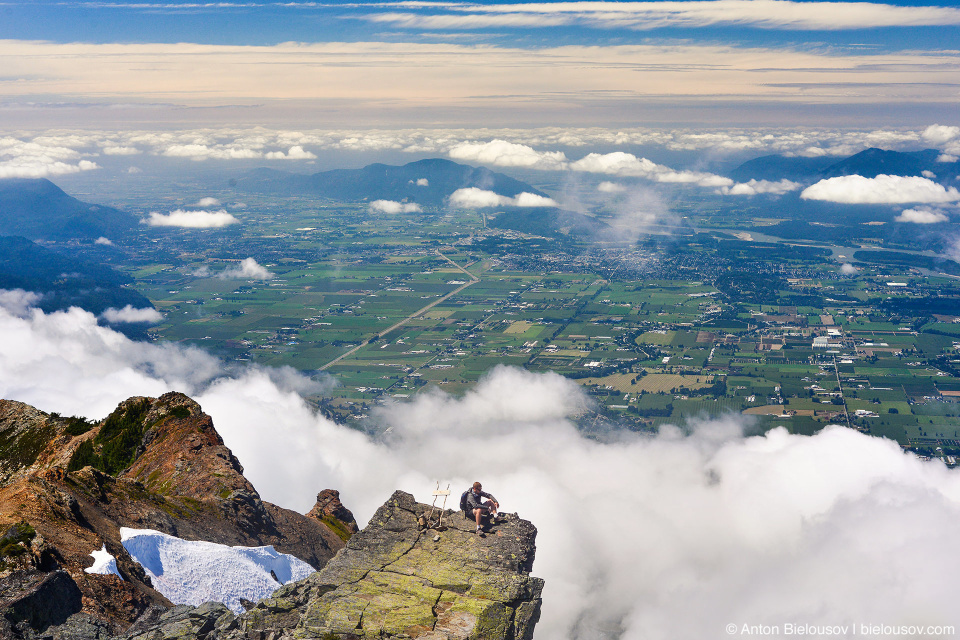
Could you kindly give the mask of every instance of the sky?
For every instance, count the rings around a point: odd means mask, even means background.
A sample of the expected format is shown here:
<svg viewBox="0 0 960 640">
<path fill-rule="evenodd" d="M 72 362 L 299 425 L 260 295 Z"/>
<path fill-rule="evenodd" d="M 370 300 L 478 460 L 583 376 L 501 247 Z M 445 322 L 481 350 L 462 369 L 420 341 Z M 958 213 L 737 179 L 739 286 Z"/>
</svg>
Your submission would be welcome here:
<svg viewBox="0 0 960 640">
<path fill-rule="evenodd" d="M 797 2 L 790 0 L 715 0 L 631 2 L 291 2 L 237 0 L 233 2 L 34 0 L 0 2 L 0 105 L 7 126 L 34 128 L 46 126 L 175 127 L 212 123 L 311 126 L 528 126 L 539 124 L 590 126 L 786 126 L 830 123 L 840 126 L 918 126 L 955 120 L 960 77 L 960 9 L 947 2 Z"/>
</svg>

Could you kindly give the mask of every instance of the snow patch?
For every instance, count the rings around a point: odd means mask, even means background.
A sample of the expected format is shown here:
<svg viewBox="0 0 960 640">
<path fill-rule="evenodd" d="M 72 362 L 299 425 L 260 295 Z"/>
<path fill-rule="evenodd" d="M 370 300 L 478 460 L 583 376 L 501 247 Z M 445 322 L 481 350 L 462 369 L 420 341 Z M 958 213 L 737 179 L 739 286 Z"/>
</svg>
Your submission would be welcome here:
<svg viewBox="0 0 960 640">
<path fill-rule="evenodd" d="M 204 541 L 188 541 L 153 530 L 124 528 L 120 528 L 122 545 L 148 574 L 155 589 L 176 604 L 198 605 L 208 601 L 220 601 L 237 614 L 243 611 L 240 597 L 255 602 L 270 596 L 281 585 L 307 577 L 315 570 L 310 565 L 291 555 L 279 553 L 271 546 L 256 547 L 230 546 Z M 276 575 L 277 581 L 271 575 L 271 571 Z"/>
<path fill-rule="evenodd" d="M 103 545 L 101 550 L 92 551 L 89 555 L 94 558 L 94 563 L 91 567 L 83 569 L 86 573 L 93 574 L 108 575 L 113 574 L 123 579 L 118 570 L 115 557 L 110 554 Z"/>
</svg>

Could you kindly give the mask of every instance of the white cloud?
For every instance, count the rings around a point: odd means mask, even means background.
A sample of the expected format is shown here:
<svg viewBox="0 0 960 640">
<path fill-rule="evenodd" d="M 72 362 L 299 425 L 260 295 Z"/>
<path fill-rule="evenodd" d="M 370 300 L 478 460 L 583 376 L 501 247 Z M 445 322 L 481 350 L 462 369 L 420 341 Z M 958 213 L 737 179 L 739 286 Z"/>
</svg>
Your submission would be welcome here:
<svg viewBox="0 0 960 640">
<path fill-rule="evenodd" d="M 9 314 L 18 317 L 22 317 L 28 314 L 31 309 L 42 300 L 43 296 L 35 292 L 18 289 L 0 289 L 0 307 Z"/>
<path fill-rule="evenodd" d="M 527 192 L 523 192 L 514 197 L 504 196 L 491 191 L 473 187 L 459 189 L 449 196 L 449 203 L 455 207 L 473 209 L 503 206 L 516 207 L 555 207 L 559 206 L 557 202 L 551 198 L 541 196 Z"/>
<path fill-rule="evenodd" d="M 429 186 L 429 180 L 426 178 L 420 178 L 416 180 L 416 185 L 419 186 L 425 186 L 423 187 Z"/>
<path fill-rule="evenodd" d="M 923 224 L 931 224 L 949 221 L 948 217 L 942 210 L 936 210 L 924 207 L 903 210 L 894 220 L 901 222 Z"/>
<path fill-rule="evenodd" d="M 849 263 L 843 263 L 840 268 L 840 273 L 844 275 L 854 275 L 860 271 L 856 267 Z"/>
<path fill-rule="evenodd" d="M 608 193 L 616 193 L 623 192 L 627 189 L 622 185 L 607 181 L 603 181 L 597 186 L 597 190 L 601 192 Z"/>
<path fill-rule="evenodd" d="M 937 162 L 944 163 L 951 163 L 956 162 L 960 160 L 960 156 L 948 154 L 942 154 L 937 157 Z"/>
<path fill-rule="evenodd" d="M 225 210 L 211 211 L 200 210 L 190 211 L 179 209 L 166 214 L 161 214 L 157 212 L 152 212 L 146 222 L 151 226 L 168 226 L 188 228 L 219 228 L 239 223 L 239 220 Z"/>
<path fill-rule="evenodd" d="M 227 269 L 217 274 L 216 278 L 225 279 L 237 279 L 260 280 L 265 280 L 273 278 L 274 274 L 260 264 L 251 256 L 242 260 L 237 267 Z"/>
<path fill-rule="evenodd" d="M 153 308 L 149 307 L 138 309 L 129 304 L 121 309 L 109 308 L 103 312 L 101 317 L 110 324 L 131 323 L 156 323 L 162 320 L 163 316 L 160 312 Z"/>
<path fill-rule="evenodd" d="M 640 177 L 663 183 L 690 183 L 706 187 L 716 187 L 733 186 L 733 181 L 728 178 L 708 173 L 692 171 L 678 171 L 653 162 L 646 158 L 639 158 L 632 154 L 620 151 L 605 154 L 591 153 L 569 165 L 570 170 L 621 176 Z"/>
<path fill-rule="evenodd" d="M 188 158 L 194 160 L 219 159 L 223 160 L 240 159 L 254 159 L 263 157 L 263 153 L 257 149 L 247 148 L 232 145 L 228 146 L 209 146 L 205 144 L 176 144 L 169 146 L 161 152 L 163 156 Z"/>
<path fill-rule="evenodd" d="M 267 153 L 264 158 L 268 159 L 297 160 L 301 160 L 316 159 L 317 157 L 314 153 L 304 150 L 302 146 L 298 145 L 295 145 L 290 147 L 286 153 L 280 151 Z"/>
<path fill-rule="evenodd" d="M 370 203 L 368 208 L 371 212 L 380 213 L 392 214 L 421 212 L 422 208 L 417 203 L 404 203 L 388 200 L 375 200 Z"/>
<path fill-rule="evenodd" d="M 101 168 L 95 163 L 87 160 L 81 160 L 75 164 L 52 160 L 39 156 L 32 156 L 0 161 L 0 178 L 40 178 L 77 173 Z"/>
<path fill-rule="evenodd" d="M 960 127 L 956 126 L 947 126 L 935 124 L 926 128 L 921 134 L 923 139 L 927 142 L 934 145 L 942 145 L 960 137 Z"/>
<path fill-rule="evenodd" d="M 203 207 L 217 207 L 221 206 L 221 202 L 219 199 L 212 197 L 202 197 L 196 204 L 196 206 Z"/>
<path fill-rule="evenodd" d="M 857 175 L 842 176 L 822 180 L 804 190 L 801 194 L 802 199 L 819 200 L 850 204 L 894 204 L 917 203 L 945 203 L 960 200 L 960 194 L 955 187 L 947 188 L 924 177 L 908 176 L 896 176 L 881 174 L 872 179 Z"/>
<path fill-rule="evenodd" d="M 100 245 L 108 246 L 112 246 L 115 244 L 108 238 L 102 236 L 97 238 L 94 242 L 95 244 Z"/>
<path fill-rule="evenodd" d="M 464 142 L 454 146 L 449 150 L 448 155 L 453 159 L 506 167 L 521 167 L 548 170 L 565 168 L 568 160 L 563 152 L 544 152 L 538 151 L 527 145 L 512 143 L 498 138 L 489 142 L 483 143 Z"/>
<path fill-rule="evenodd" d="M 937 176 L 934 172 L 927 170 L 923 170 L 921 173 L 922 176 L 933 180 L 937 178 Z"/>
<path fill-rule="evenodd" d="M 140 174 L 144 172 L 139 168 L 135 166 L 131 166 L 126 169 L 126 173 L 130 175 Z"/>
<path fill-rule="evenodd" d="M 539 529 L 534 574 L 545 578 L 543 613 L 536 632 L 544 637 L 586 640 L 600 634 L 654 640 L 725 637 L 726 624 L 960 624 L 954 576 L 960 571 L 960 559 L 954 551 L 960 531 L 960 473 L 902 452 L 895 442 L 832 426 L 813 436 L 790 435 L 780 427 L 763 436 L 743 437 L 740 416 L 695 425 L 689 435 L 667 426 L 654 436 L 615 431 L 602 441 L 582 436 L 571 419 L 590 404 L 577 384 L 560 376 L 499 367 L 460 397 L 427 392 L 408 404 L 389 404 L 376 412 L 378 421 L 391 429 L 380 439 L 334 423 L 313 411 L 296 393 L 298 377 L 253 367 L 224 371 L 222 363 L 197 349 L 134 342 L 97 324 L 92 314 L 77 309 L 47 315 L 36 311 L 21 318 L 0 310 L 0 395 L 68 415 L 106 416 L 121 399 L 179 389 L 195 396 L 265 499 L 306 512 L 320 488 L 335 487 L 362 524 L 396 487 L 427 501 L 437 479 L 459 490 L 480 479 L 506 510 L 532 520 Z M 488 454 L 464 457 L 463 451 L 480 449 Z"/>
<path fill-rule="evenodd" d="M 106 155 L 120 156 L 135 155 L 142 153 L 140 150 L 135 147 L 129 146 L 116 146 L 111 145 L 102 147 L 102 152 Z"/>
<path fill-rule="evenodd" d="M 750 196 L 758 194 L 767 194 L 780 195 L 800 188 L 802 184 L 785 179 L 778 181 L 757 180 L 752 179 L 745 183 L 738 183 L 729 187 L 722 187 L 720 191 L 725 195 L 746 195 Z"/>
</svg>

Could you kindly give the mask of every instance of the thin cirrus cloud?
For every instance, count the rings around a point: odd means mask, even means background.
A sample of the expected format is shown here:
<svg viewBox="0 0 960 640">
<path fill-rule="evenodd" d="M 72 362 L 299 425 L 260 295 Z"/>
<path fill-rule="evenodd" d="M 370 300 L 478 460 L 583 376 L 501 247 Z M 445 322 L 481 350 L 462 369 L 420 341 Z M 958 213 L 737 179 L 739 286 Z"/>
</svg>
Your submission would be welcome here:
<svg viewBox="0 0 960 640">
<path fill-rule="evenodd" d="M 150 226 L 192 228 L 196 229 L 207 228 L 220 228 L 239 223 L 238 219 L 223 209 L 214 211 L 200 210 L 188 210 L 178 209 L 166 214 L 162 214 L 158 212 L 152 212 L 145 222 Z"/>
<path fill-rule="evenodd" d="M 669 27 L 689 28 L 728 25 L 790 30 L 836 30 L 893 27 L 959 25 L 960 10 L 951 7 L 929 6 L 903 6 L 865 2 L 796 2 L 789 0 L 701 0 L 686 2 L 673 1 L 653 2 L 573 2 L 494 4 L 462 3 L 425 3 L 421 6 L 434 10 L 432 14 L 396 12 L 369 15 L 362 19 L 380 23 L 391 23 L 404 28 L 443 29 L 518 28 L 573 26 L 613 29 L 645 30 Z"/>
<path fill-rule="evenodd" d="M 946 203 L 960 201 L 960 192 L 954 187 L 946 187 L 927 178 L 915 176 L 898 176 L 881 174 L 872 179 L 857 175 L 840 176 L 822 180 L 806 188 L 801 194 L 801 199 L 826 201 L 847 204 L 897 204 L 920 203 Z"/>
</svg>

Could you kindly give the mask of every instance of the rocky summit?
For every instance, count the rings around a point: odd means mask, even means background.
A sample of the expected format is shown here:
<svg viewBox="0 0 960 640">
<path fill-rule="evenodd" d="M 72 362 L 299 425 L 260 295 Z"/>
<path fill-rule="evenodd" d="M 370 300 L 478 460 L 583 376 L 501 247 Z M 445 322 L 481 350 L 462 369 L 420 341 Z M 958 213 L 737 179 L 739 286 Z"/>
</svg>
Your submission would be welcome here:
<svg viewBox="0 0 960 640">
<path fill-rule="evenodd" d="M 543 581 L 530 575 L 535 553 L 536 527 L 512 514 L 502 523 L 489 526 L 484 537 L 474 534 L 475 524 L 460 512 L 445 511 L 441 527 L 437 511 L 431 515 L 431 505 L 417 503 L 410 494 L 397 490 L 369 522 L 324 568 L 301 581 L 285 586 L 238 617 L 231 614 L 224 606 L 208 604 L 198 608 L 179 607 L 170 611 L 155 625 L 127 638 L 134 640 L 247 640 L 288 640 L 314 638 L 341 640 L 412 638 L 423 640 L 530 640 L 539 616 Z"/>
<path fill-rule="evenodd" d="M 156 530 L 179 538 L 246 546 L 270 545 L 319 569 L 343 546 L 357 526 L 351 513 L 340 503 L 336 491 L 323 491 L 310 515 L 299 514 L 262 500 L 200 406 L 182 393 L 169 393 L 157 398 L 130 398 L 100 422 L 45 413 L 24 403 L 0 400 L 0 638 L 105 638 L 153 626 L 161 616 L 179 610 L 154 588 L 143 569 L 121 545 L 120 527 Z M 115 557 L 118 576 L 85 573 L 94 562 L 90 554 L 103 548 Z"/>
<path fill-rule="evenodd" d="M 299 514 L 262 501 L 207 416 L 193 400 L 176 392 L 156 398 L 130 398 L 100 422 L 46 413 L 21 403 L 0 400 L 0 638 L 23 640 L 259 640 L 401 638 L 483 640 L 529 640 L 539 616 L 543 580 L 530 576 L 535 552 L 536 527 L 513 514 L 476 536 L 474 523 L 458 511 L 440 511 L 397 490 L 361 531 L 334 489 L 322 490 L 309 514 Z M 245 546 L 270 545 L 319 569 L 306 578 L 280 587 L 261 602 L 239 601 L 246 611 L 237 615 L 219 602 L 175 606 L 153 587 L 150 576 L 122 545 L 120 527 L 155 530 L 178 538 Z M 114 574 L 87 573 L 101 547 L 115 558 Z"/>
</svg>

